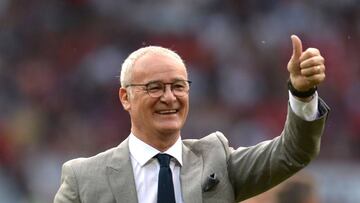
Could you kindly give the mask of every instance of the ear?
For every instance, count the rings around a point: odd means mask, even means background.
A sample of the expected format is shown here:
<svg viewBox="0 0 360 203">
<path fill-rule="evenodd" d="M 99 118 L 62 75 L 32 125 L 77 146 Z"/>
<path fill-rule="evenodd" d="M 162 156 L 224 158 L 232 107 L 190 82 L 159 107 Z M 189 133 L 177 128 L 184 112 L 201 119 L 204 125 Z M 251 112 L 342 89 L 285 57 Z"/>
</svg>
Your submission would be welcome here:
<svg viewBox="0 0 360 203">
<path fill-rule="evenodd" d="M 127 111 L 131 110 L 130 109 L 129 93 L 128 93 L 126 88 L 121 87 L 119 90 L 119 98 L 122 104 L 123 108 Z"/>
</svg>

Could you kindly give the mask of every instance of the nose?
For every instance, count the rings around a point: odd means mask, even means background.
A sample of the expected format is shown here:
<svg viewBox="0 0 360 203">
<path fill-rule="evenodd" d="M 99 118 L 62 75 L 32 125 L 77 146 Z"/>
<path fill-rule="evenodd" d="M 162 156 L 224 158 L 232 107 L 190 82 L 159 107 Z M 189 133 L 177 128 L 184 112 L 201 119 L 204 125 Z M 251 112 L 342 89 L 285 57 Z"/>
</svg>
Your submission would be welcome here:
<svg viewBox="0 0 360 203">
<path fill-rule="evenodd" d="M 171 102 L 176 100 L 176 97 L 173 92 L 171 88 L 171 85 L 170 84 L 166 84 L 165 86 L 163 95 L 161 96 L 161 100 L 167 102 Z"/>
</svg>

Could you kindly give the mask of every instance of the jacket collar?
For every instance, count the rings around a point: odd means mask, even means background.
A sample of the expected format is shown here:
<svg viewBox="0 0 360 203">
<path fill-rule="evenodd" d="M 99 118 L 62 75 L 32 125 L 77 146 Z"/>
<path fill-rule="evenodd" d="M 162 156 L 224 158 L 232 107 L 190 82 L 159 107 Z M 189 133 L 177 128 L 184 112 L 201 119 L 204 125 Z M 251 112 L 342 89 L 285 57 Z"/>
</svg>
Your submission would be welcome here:
<svg viewBox="0 0 360 203">
<path fill-rule="evenodd" d="M 124 202 L 138 202 L 136 189 L 133 171 L 131 162 L 128 141 L 127 137 L 114 151 L 112 156 L 107 164 L 106 173 L 112 191 L 117 203 Z M 195 154 L 190 148 L 183 144 L 182 145 L 182 149 L 183 151 L 182 156 L 183 164 L 181 168 L 180 176 L 182 193 L 184 202 L 202 202 L 202 180 L 201 182 L 203 164 L 203 160 L 201 156 Z"/>
<path fill-rule="evenodd" d="M 128 137 L 114 150 L 112 157 L 108 162 L 106 171 L 109 183 L 112 191 L 117 203 L 124 202 L 134 202 L 138 202 L 137 197 L 135 182 L 131 163 L 129 150 L 128 145 Z"/>
</svg>

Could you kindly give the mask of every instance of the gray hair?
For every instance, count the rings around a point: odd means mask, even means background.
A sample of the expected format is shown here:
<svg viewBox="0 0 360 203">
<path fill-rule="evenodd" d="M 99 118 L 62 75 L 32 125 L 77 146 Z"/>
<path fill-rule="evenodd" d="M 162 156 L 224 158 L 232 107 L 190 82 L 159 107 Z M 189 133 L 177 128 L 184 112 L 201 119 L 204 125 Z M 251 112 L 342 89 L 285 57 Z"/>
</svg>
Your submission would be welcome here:
<svg viewBox="0 0 360 203">
<path fill-rule="evenodd" d="M 120 79 L 121 87 L 126 87 L 126 85 L 130 84 L 132 76 L 132 70 L 135 63 L 138 59 L 145 55 L 149 53 L 161 54 L 172 57 L 173 58 L 181 63 L 185 66 L 185 65 L 182 59 L 177 53 L 170 49 L 158 46 L 146 46 L 148 47 L 143 47 L 133 52 L 127 57 L 123 63 L 121 68 Z"/>
</svg>

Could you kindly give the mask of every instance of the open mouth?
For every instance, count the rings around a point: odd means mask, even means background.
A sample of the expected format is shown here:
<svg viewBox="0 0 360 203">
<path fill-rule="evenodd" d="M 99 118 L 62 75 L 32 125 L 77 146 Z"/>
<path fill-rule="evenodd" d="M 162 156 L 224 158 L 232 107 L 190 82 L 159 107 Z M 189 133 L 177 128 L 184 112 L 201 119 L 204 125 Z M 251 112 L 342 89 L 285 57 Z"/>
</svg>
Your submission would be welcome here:
<svg viewBox="0 0 360 203">
<path fill-rule="evenodd" d="M 176 114 L 179 110 L 175 109 L 174 109 L 171 109 L 167 110 L 161 110 L 155 112 L 162 115 Z"/>
</svg>

